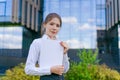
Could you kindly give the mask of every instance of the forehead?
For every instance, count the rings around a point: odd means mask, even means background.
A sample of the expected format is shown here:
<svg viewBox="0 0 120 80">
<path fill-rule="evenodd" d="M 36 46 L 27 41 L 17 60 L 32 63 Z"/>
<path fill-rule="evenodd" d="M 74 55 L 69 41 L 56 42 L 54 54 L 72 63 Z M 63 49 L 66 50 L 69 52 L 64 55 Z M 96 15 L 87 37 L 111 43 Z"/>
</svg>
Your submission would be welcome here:
<svg viewBox="0 0 120 80">
<path fill-rule="evenodd" d="M 53 22 L 59 24 L 60 24 L 60 20 L 57 18 L 53 18 L 48 22 Z"/>
</svg>

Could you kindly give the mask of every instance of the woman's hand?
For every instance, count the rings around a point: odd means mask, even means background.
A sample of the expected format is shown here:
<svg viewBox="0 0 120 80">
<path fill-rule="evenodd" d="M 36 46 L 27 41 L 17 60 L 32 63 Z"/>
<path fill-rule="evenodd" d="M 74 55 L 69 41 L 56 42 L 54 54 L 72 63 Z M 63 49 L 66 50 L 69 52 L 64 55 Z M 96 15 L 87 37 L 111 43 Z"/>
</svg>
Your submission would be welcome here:
<svg viewBox="0 0 120 80">
<path fill-rule="evenodd" d="M 68 44 L 66 42 L 62 42 L 62 40 L 60 43 L 61 45 L 64 49 L 64 54 L 68 52 L 67 51 L 69 50 Z"/>
<path fill-rule="evenodd" d="M 62 74 L 64 70 L 64 66 L 61 65 L 57 65 L 57 66 L 50 67 L 52 68 L 50 69 L 51 73 L 58 74 L 58 75 L 62 75 Z"/>
</svg>

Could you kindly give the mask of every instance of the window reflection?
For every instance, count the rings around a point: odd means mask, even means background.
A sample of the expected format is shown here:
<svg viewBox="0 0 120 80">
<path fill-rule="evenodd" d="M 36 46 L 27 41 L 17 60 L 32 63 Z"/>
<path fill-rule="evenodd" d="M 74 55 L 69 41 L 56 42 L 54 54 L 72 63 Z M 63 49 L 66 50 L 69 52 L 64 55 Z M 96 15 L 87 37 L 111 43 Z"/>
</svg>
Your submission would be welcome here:
<svg viewBox="0 0 120 80">
<path fill-rule="evenodd" d="M 0 49 L 22 49 L 22 27 L 13 27 L 15 28 L 11 27 L 0 27 Z"/>
<path fill-rule="evenodd" d="M 62 40 L 66 41 L 70 46 L 71 49 L 81 48 L 85 48 L 92 49 L 96 48 L 96 20 L 95 22 L 96 18 L 96 0 L 64 0 L 66 1 L 62 0 L 53 0 L 50 2 L 49 0 L 45 0 L 44 3 L 45 4 L 44 9 L 44 18 L 48 13 L 53 12 L 55 12 L 61 15 L 59 16 L 62 16 L 62 20 L 63 22 L 62 27 L 59 34 L 58 33 L 58 37 Z M 91 5 L 92 3 L 92 7 Z"/>
<path fill-rule="evenodd" d="M 11 21 L 12 13 L 12 0 L 0 0 L 0 22 L 2 22 Z"/>
<path fill-rule="evenodd" d="M 120 25 L 118 25 L 118 38 L 119 42 L 118 40 L 119 46 L 119 50 L 120 48 Z"/>
</svg>

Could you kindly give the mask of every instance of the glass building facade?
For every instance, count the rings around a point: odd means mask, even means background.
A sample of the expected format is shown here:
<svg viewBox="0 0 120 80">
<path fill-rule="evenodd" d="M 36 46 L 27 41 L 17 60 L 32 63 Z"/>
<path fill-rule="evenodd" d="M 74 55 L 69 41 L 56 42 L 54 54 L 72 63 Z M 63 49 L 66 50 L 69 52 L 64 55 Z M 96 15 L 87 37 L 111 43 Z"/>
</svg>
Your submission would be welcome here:
<svg viewBox="0 0 120 80">
<path fill-rule="evenodd" d="M 98 48 L 104 50 L 105 46 L 102 46 L 102 44 L 106 45 L 103 43 L 102 42 L 104 41 L 99 41 L 98 38 L 99 38 L 98 34 L 98 30 L 103 30 L 102 33 L 104 32 L 105 26 L 105 0 L 54 0 L 48 1 L 50 0 L 44 0 L 44 7 L 43 12 L 44 16 L 43 16 L 45 20 L 46 15 L 53 12 L 57 13 L 61 16 L 62 20 L 63 23 L 60 31 L 58 35 L 59 39 L 60 39 L 68 43 L 70 48 L 69 53 L 68 51 L 71 60 L 78 61 L 79 61 L 79 59 L 76 53 L 78 53 L 78 49 L 82 50 L 83 49 L 90 49 L 94 50 Z"/>
<path fill-rule="evenodd" d="M 82 48 L 89 49 L 96 49 L 97 47 L 97 28 L 105 28 L 105 8 L 104 8 L 105 4 L 105 0 L 73 0 L 54 0 L 50 1 L 48 0 L 44 0 L 44 18 L 48 13 L 55 12 L 59 14 L 62 18 L 62 23 L 63 21 L 62 27 L 58 35 L 59 38 L 67 42 L 69 45 L 71 49 L 84 49 Z M 103 9 L 101 9 L 102 7 Z"/>
<path fill-rule="evenodd" d="M 106 0 L 106 25 L 107 37 L 106 35 L 107 39 L 107 46 L 108 54 L 109 52 L 112 56 L 114 60 L 117 65 L 120 65 L 120 0 Z"/>
<path fill-rule="evenodd" d="M 6 22 L 12 21 L 12 0 L 0 0 L 0 22 L 5 22 L 8 21 Z"/>
<path fill-rule="evenodd" d="M 105 27 L 106 23 L 105 18 L 105 0 L 97 0 L 96 3 L 96 20 L 97 34 L 97 46 L 99 50 L 99 53 L 105 53 L 107 48 L 106 45 L 105 36 L 106 32 Z"/>
<path fill-rule="evenodd" d="M 13 27 L 0 27 L 0 49 L 22 49 L 22 27 L 16 27 L 16 25 L 13 29 Z M 12 39 L 11 40 L 11 38 L 12 38 Z"/>
<path fill-rule="evenodd" d="M 42 17 L 42 12 L 40 12 L 40 11 L 42 7 L 41 6 L 42 0 L 35 0 L 32 1 L 28 0 L 0 0 L 0 73 L 4 73 L 6 69 L 13 67 L 18 64 L 22 62 L 25 62 L 26 58 L 28 54 L 29 47 L 33 39 L 40 37 L 40 28 Z M 12 5 L 13 4 L 15 5 Z"/>
</svg>

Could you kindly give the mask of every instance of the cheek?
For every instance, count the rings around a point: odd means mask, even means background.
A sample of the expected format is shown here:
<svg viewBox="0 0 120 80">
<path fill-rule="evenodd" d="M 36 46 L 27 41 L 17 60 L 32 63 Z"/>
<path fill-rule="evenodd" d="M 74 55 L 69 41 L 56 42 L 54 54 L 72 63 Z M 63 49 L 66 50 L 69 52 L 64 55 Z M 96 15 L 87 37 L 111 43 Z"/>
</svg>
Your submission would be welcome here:
<svg viewBox="0 0 120 80">
<path fill-rule="evenodd" d="M 46 29 L 46 30 L 50 30 L 51 28 L 51 26 L 47 26 Z"/>
</svg>

